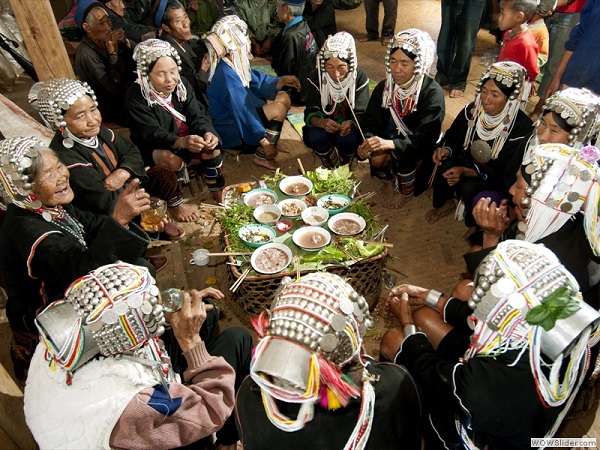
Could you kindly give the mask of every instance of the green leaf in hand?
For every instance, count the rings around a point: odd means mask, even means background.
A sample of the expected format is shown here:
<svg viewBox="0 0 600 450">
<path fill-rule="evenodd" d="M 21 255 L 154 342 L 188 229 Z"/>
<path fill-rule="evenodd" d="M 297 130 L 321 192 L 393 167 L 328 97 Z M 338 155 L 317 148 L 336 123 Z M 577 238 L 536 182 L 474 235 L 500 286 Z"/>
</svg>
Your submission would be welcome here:
<svg viewBox="0 0 600 450">
<path fill-rule="evenodd" d="M 565 319 L 576 313 L 581 307 L 576 299 L 571 297 L 568 287 L 561 286 L 541 301 L 541 304 L 528 311 L 526 315 L 526 321 L 531 325 L 536 325 L 541 326 L 544 330 L 549 331 L 555 326 L 556 320 Z"/>
</svg>

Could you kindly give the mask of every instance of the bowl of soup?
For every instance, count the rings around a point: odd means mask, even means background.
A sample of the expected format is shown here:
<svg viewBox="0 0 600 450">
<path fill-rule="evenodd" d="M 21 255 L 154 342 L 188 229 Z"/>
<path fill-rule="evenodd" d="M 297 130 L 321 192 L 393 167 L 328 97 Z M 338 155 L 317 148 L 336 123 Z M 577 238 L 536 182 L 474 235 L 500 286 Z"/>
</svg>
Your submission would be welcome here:
<svg viewBox="0 0 600 450">
<path fill-rule="evenodd" d="M 278 199 L 277 194 L 272 190 L 264 188 L 260 188 L 249 191 L 244 197 L 244 204 L 253 208 L 256 208 L 263 205 L 272 205 L 276 203 Z"/>
<path fill-rule="evenodd" d="M 272 241 L 276 235 L 276 230 L 269 226 L 256 224 L 249 224 L 241 227 L 238 233 L 241 240 L 250 247 L 257 248 Z"/>
<path fill-rule="evenodd" d="M 340 213 L 330 218 L 328 222 L 328 228 L 334 233 L 341 236 L 352 236 L 360 233 L 365 229 L 366 225 L 365 219 L 359 215 L 354 213 Z"/>
<path fill-rule="evenodd" d="M 299 247 L 308 251 L 317 251 L 330 243 L 331 239 L 331 234 L 326 229 L 315 226 L 306 226 L 308 227 L 303 227 L 295 231 L 292 236 L 292 241 Z"/>
<path fill-rule="evenodd" d="M 319 199 L 317 205 L 327 210 L 330 216 L 344 212 L 350 204 L 351 200 L 348 196 L 341 194 L 331 194 L 323 196 Z"/>
<path fill-rule="evenodd" d="M 299 199 L 287 199 L 280 201 L 277 205 L 281 212 L 283 216 L 290 218 L 294 218 L 300 216 L 303 211 L 307 208 L 307 204 Z"/>
<path fill-rule="evenodd" d="M 256 221 L 262 224 L 273 226 L 279 220 L 281 216 L 281 212 L 277 206 L 273 205 L 262 205 L 254 209 L 253 215 Z"/>
<path fill-rule="evenodd" d="M 303 221 L 306 225 L 313 226 L 322 226 L 327 223 L 329 217 L 329 213 L 326 209 L 316 206 L 311 206 L 304 210 L 301 215 Z"/>
<path fill-rule="evenodd" d="M 282 179 L 279 184 L 279 189 L 286 195 L 292 197 L 301 197 L 310 194 L 313 188 L 313 184 L 308 178 L 301 176 L 289 176 Z"/>
<path fill-rule="evenodd" d="M 250 262 L 255 271 L 264 274 L 272 274 L 280 272 L 286 268 L 292 260 L 292 253 L 289 247 L 283 244 L 277 243 L 269 243 L 257 248 L 252 254 Z"/>
</svg>

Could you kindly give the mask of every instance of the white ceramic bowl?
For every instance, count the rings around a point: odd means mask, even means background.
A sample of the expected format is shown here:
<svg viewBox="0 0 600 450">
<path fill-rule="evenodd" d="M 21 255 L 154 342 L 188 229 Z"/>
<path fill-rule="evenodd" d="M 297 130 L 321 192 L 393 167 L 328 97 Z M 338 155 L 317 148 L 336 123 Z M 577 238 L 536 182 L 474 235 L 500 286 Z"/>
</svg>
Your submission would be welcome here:
<svg viewBox="0 0 600 450">
<path fill-rule="evenodd" d="M 272 226 L 280 219 L 281 215 L 281 211 L 277 206 L 273 205 L 262 205 L 254 209 L 253 216 L 259 223 Z"/>
<path fill-rule="evenodd" d="M 260 188 L 249 191 L 244 197 L 244 204 L 253 208 L 256 208 L 264 204 L 274 204 L 277 202 L 278 198 L 277 194 L 272 190 L 264 188 Z"/>
<path fill-rule="evenodd" d="M 314 226 L 306 226 L 308 227 L 303 227 L 295 231 L 292 236 L 293 242 L 299 247 L 308 251 L 317 251 L 330 243 L 331 239 L 331 234 L 326 229 Z"/>
<path fill-rule="evenodd" d="M 269 243 L 260 247 L 253 252 L 250 262 L 255 271 L 264 274 L 272 274 L 280 272 L 290 265 L 292 258 L 292 253 L 289 247 L 283 244 L 277 243 Z"/>
<path fill-rule="evenodd" d="M 307 204 L 303 201 L 298 199 L 287 199 L 280 201 L 277 205 L 281 212 L 283 216 L 292 218 L 300 216 L 302 212 L 307 208 Z"/>
<path fill-rule="evenodd" d="M 304 223 L 310 226 L 323 226 L 327 221 L 329 217 L 329 212 L 325 209 L 317 206 L 309 207 L 302 212 L 301 216 Z"/>
<path fill-rule="evenodd" d="M 282 179 L 279 184 L 279 189 L 286 195 L 292 197 L 301 197 L 310 194 L 313 188 L 313 184 L 308 178 L 301 176 L 289 176 Z"/>
<path fill-rule="evenodd" d="M 335 234 L 343 236 L 352 236 L 360 233 L 366 228 L 366 222 L 364 218 L 357 214 L 353 213 L 340 213 L 331 217 L 328 221 L 328 228 Z"/>
<path fill-rule="evenodd" d="M 256 224 L 248 224 L 241 227 L 238 234 L 241 240 L 247 245 L 253 248 L 256 248 L 271 242 L 276 237 L 276 231 L 271 226 Z"/>
<path fill-rule="evenodd" d="M 340 213 L 344 212 L 350 204 L 351 200 L 348 196 L 341 194 L 331 194 L 321 197 L 318 201 L 316 205 L 328 210 L 330 216 Z"/>
</svg>

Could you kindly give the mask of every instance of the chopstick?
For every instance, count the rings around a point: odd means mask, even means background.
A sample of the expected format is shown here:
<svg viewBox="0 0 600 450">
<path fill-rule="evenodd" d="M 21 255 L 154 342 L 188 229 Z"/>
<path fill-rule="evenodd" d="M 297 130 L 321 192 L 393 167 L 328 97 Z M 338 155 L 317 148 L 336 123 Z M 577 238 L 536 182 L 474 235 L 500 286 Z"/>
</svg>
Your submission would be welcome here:
<svg viewBox="0 0 600 450">
<path fill-rule="evenodd" d="M 353 199 L 353 201 L 357 201 L 361 200 L 365 201 L 376 195 L 376 192 L 372 191 L 371 191 L 364 194 L 358 196 Z"/>
<path fill-rule="evenodd" d="M 229 207 L 225 206 L 208 204 L 204 203 L 200 203 L 200 207 L 208 208 L 221 209 L 229 209 Z"/>
<path fill-rule="evenodd" d="M 393 248 L 395 244 L 391 243 L 386 243 L 377 241 L 373 241 L 363 240 L 361 241 L 363 244 L 372 245 L 381 245 L 388 248 Z"/>
<path fill-rule="evenodd" d="M 306 176 L 306 172 L 303 166 L 302 162 L 300 158 L 297 158 L 297 161 L 299 165 L 301 172 L 303 176 Z"/>
<path fill-rule="evenodd" d="M 429 180 L 428 183 L 428 187 L 431 188 L 435 178 L 438 166 L 437 164 L 435 165 Z"/>
<path fill-rule="evenodd" d="M 334 238 L 334 242 L 337 248 L 341 251 L 355 262 L 359 261 L 359 259 L 357 258 L 349 252 L 344 248 L 343 247 L 336 238 Z"/>
<path fill-rule="evenodd" d="M 237 290 L 249 273 L 250 273 L 251 267 L 248 267 L 230 288 L 230 291 L 233 293 Z"/>
<path fill-rule="evenodd" d="M 229 256 L 248 255 L 252 255 L 253 252 L 222 252 L 218 253 L 208 253 L 205 255 L 210 256 Z"/>
<path fill-rule="evenodd" d="M 350 110 L 355 121 L 356 126 L 358 129 L 360 133 L 363 140 L 364 141 L 365 140 L 365 136 L 361 128 L 358 120 L 354 111 L 354 109 L 351 105 L 349 100 L 345 92 L 342 88 L 341 82 L 339 78 L 337 76 L 336 78 L 341 91 L 342 92 Z"/>
</svg>

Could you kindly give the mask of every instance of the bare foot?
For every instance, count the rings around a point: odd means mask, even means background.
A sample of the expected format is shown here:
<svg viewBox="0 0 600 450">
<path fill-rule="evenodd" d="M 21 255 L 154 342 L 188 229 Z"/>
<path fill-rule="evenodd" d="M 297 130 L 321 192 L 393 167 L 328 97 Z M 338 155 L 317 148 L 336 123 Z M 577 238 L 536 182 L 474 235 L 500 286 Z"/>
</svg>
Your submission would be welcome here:
<svg viewBox="0 0 600 450">
<path fill-rule="evenodd" d="M 169 208 L 170 213 L 176 221 L 183 222 L 190 222 L 198 220 L 198 217 L 194 208 L 182 203 L 175 207 Z"/>
<path fill-rule="evenodd" d="M 262 167 L 266 168 L 270 170 L 275 171 L 282 167 L 274 160 L 268 160 L 259 158 L 255 156 L 252 161 L 253 164 Z"/>
<path fill-rule="evenodd" d="M 380 192 L 384 198 L 384 201 L 387 201 L 387 197 L 393 196 L 395 194 L 394 187 L 394 183 L 391 181 L 386 181 L 388 182 L 383 182 L 383 184 L 380 190 Z"/>
<path fill-rule="evenodd" d="M 462 98 L 464 95 L 464 91 L 459 89 L 452 89 L 449 94 L 449 97 L 452 98 Z"/>
<path fill-rule="evenodd" d="M 442 207 L 436 208 L 431 210 L 426 213 L 425 218 L 428 223 L 432 224 L 436 222 L 443 217 L 451 214 L 455 210 L 455 206 L 453 200 L 448 200 Z"/>
<path fill-rule="evenodd" d="M 385 207 L 393 210 L 400 209 L 408 203 L 413 197 L 412 195 L 408 196 L 405 196 L 399 193 L 395 193 L 391 198 L 387 200 L 384 204 Z"/>
<path fill-rule="evenodd" d="M 215 191 L 211 192 L 212 195 L 214 199 L 217 203 L 222 203 L 223 201 L 223 190 L 218 190 L 220 191 Z"/>
</svg>

